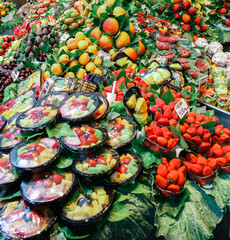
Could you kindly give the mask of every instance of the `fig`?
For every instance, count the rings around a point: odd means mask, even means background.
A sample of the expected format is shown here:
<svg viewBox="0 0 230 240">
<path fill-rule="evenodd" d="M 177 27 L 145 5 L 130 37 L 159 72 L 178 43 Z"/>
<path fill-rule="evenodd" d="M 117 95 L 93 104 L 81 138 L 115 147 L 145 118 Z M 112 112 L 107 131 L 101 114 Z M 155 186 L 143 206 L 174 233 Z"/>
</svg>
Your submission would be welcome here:
<svg viewBox="0 0 230 240">
<path fill-rule="evenodd" d="M 50 38 L 49 40 L 50 44 L 54 44 L 55 43 L 55 39 L 54 38 Z"/>
<path fill-rule="evenodd" d="M 40 44 L 42 40 L 40 36 L 37 36 L 35 40 L 36 45 L 39 45 Z"/>
<path fill-rule="evenodd" d="M 34 36 L 32 33 L 29 33 L 28 38 L 28 40 L 30 40 L 35 37 Z"/>
<path fill-rule="evenodd" d="M 26 44 L 27 48 L 28 47 L 33 45 L 33 42 L 30 40 L 28 40 Z"/>
<path fill-rule="evenodd" d="M 42 48 L 45 44 L 46 43 L 42 42 L 39 44 L 39 48 Z"/>
<path fill-rule="evenodd" d="M 46 22 L 42 27 L 43 28 L 49 28 L 49 26 Z"/>
<path fill-rule="evenodd" d="M 42 41 L 47 42 L 48 40 L 48 38 L 45 34 L 42 38 Z"/>
<path fill-rule="evenodd" d="M 42 35 L 46 35 L 49 34 L 49 30 L 46 28 L 44 28 L 42 32 L 44 34 Z"/>
<path fill-rule="evenodd" d="M 28 56 L 32 49 L 30 45 L 29 47 L 27 47 L 24 51 L 27 57 L 28 57 Z"/>
<path fill-rule="evenodd" d="M 30 52 L 28 58 L 33 58 L 35 56 L 33 52 Z"/>
</svg>

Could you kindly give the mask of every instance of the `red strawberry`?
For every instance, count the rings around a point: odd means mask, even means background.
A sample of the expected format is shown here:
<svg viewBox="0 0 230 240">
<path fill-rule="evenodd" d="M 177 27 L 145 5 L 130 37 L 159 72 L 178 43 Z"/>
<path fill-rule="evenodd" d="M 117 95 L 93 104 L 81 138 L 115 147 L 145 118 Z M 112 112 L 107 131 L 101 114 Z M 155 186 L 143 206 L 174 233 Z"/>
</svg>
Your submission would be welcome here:
<svg viewBox="0 0 230 240">
<path fill-rule="evenodd" d="M 157 175 L 159 175 L 165 178 L 167 176 L 168 172 L 167 168 L 162 164 L 160 164 L 157 169 Z"/>
<path fill-rule="evenodd" d="M 53 182 L 55 182 L 57 184 L 61 184 L 62 180 L 63 178 L 64 180 L 64 176 L 63 176 L 59 174 L 56 174 L 52 175 L 52 177 Z"/>
<path fill-rule="evenodd" d="M 160 125 L 164 126 L 168 126 L 169 125 L 169 121 L 168 118 L 159 118 L 161 119 L 157 120 L 157 123 Z"/>
<path fill-rule="evenodd" d="M 164 148 L 166 145 L 167 147 L 168 141 L 166 138 L 162 137 L 158 137 L 157 139 L 157 143 L 162 147 Z"/>
<path fill-rule="evenodd" d="M 163 131 L 162 130 L 159 126 L 155 125 L 153 129 L 153 131 L 154 135 L 158 136 L 162 136 L 163 135 Z"/>
<path fill-rule="evenodd" d="M 199 146 L 201 144 L 202 140 L 199 136 L 195 136 L 191 138 L 191 141 L 197 145 Z"/>
<path fill-rule="evenodd" d="M 87 145 L 87 140 L 85 136 L 83 135 L 79 137 L 79 139 L 82 145 Z"/>
<path fill-rule="evenodd" d="M 163 101 L 163 100 L 158 97 L 155 99 L 155 105 L 160 105 L 161 107 L 161 108 L 165 105 L 167 104 Z"/>
<path fill-rule="evenodd" d="M 187 129 L 187 133 L 191 135 L 192 136 L 196 136 L 197 134 L 197 129 L 194 127 L 190 127 Z"/>
<path fill-rule="evenodd" d="M 203 170 L 203 176 L 210 176 L 212 173 L 212 168 L 210 166 L 206 166 Z"/>
<path fill-rule="evenodd" d="M 161 112 L 157 111 L 156 111 L 155 115 L 155 119 L 156 121 L 160 120 L 163 116 L 163 114 Z"/>
<path fill-rule="evenodd" d="M 89 144 L 89 145 L 93 143 L 96 143 L 98 140 L 97 136 L 93 134 L 90 134 L 87 139 L 87 144 Z"/>
<path fill-rule="evenodd" d="M 202 126 L 199 126 L 197 129 L 197 134 L 202 137 L 204 134 L 204 130 Z"/>
<path fill-rule="evenodd" d="M 88 162 L 89 167 L 95 167 L 97 165 L 97 161 L 93 160 L 94 159 L 89 159 Z"/>
</svg>

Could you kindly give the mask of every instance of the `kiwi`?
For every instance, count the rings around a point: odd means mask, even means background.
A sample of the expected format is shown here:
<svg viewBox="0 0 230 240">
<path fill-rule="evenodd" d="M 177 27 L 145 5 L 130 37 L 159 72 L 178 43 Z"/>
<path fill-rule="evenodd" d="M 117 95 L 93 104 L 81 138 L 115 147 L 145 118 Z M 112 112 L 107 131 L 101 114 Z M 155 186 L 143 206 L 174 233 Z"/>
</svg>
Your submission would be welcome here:
<svg viewBox="0 0 230 240">
<path fill-rule="evenodd" d="M 79 20 L 78 23 L 80 26 L 84 25 L 85 21 L 85 19 L 83 18 Z"/>
<path fill-rule="evenodd" d="M 79 16 L 79 12 L 78 11 L 74 11 L 76 12 L 71 13 L 70 17 L 73 18 L 78 17 Z"/>
<path fill-rule="evenodd" d="M 63 25 L 61 29 L 62 31 L 66 31 L 68 28 L 68 26 L 67 25 Z"/>
<path fill-rule="evenodd" d="M 60 25 L 56 25 L 55 30 L 60 30 L 61 28 L 61 26 Z"/>
<path fill-rule="evenodd" d="M 76 21 L 72 18 L 68 18 L 63 22 L 67 25 L 69 25 L 75 22 Z"/>
<path fill-rule="evenodd" d="M 60 19 L 59 17 L 59 22 L 63 23 L 66 19 L 66 17 L 61 17 Z"/>
</svg>

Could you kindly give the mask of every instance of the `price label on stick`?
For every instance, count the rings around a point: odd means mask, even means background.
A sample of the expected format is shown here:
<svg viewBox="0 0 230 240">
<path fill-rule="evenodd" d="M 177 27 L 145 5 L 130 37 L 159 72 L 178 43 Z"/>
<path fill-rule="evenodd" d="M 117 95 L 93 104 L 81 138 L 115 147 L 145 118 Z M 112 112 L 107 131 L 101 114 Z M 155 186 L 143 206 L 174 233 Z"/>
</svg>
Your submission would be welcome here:
<svg viewBox="0 0 230 240">
<path fill-rule="evenodd" d="M 180 119 L 182 119 L 185 115 L 186 113 L 190 112 L 190 110 L 185 100 L 183 99 L 182 99 L 175 105 L 175 109 Z"/>
<path fill-rule="evenodd" d="M 14 82 L 16 81 L 19 75 L 19 71 L 16 69 L 14 69 L 11 74 L 12 77 Z"/>
<path fill-rule="evenodd" d="M 61 43 L 67 40 L 70 36 L 69 34 L 65 33 L 64 33 L 60 39 L 60 41 Z"/>
</svg>

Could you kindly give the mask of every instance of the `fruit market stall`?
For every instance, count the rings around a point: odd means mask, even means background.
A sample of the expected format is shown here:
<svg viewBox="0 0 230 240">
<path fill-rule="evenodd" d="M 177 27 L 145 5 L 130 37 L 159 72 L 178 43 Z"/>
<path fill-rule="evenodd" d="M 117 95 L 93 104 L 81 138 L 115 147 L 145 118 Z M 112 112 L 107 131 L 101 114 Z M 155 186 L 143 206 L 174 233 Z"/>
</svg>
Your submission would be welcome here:
<svg viewBox="0 0 230 240">
<path fill-rule="evenodd" d="M 229 218 L 230 192 L 230 53 L 228 52 L 229 2 L 181 0 L 150 1 L 144 0 L 105 0 L 101 1 L 67 0 L 40 0 L 23 5 L 17 12 L 22 21 L 10 28 L 13 33 L 0 36 L 0 205 L 0 229 L 1 239 L 49 239 L 53 240 L 82 239 L 166 239 L 192 240 L 229 239 L 230 223 L 225 220 Z M 1 23 L 2 29 L 8 26 L 9 22 Z M 224 27 L 218 28 L 221 23 Z"/>
</svg>

